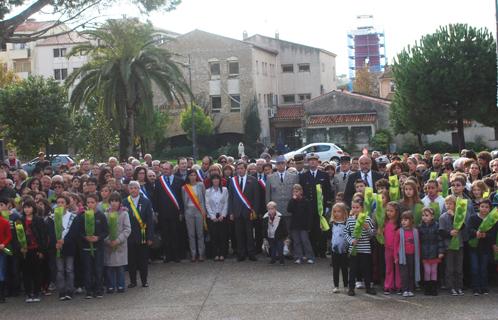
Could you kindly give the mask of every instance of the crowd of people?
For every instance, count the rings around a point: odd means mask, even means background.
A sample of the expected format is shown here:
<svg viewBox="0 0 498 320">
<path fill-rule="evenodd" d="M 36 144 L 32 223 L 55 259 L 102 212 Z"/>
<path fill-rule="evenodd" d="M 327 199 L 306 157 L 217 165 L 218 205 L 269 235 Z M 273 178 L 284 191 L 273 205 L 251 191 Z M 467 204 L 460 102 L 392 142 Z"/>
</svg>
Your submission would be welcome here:
<svg viewBox="0 0 498 320">
<path fill-rule="evenodd" d="M 340 278 L 348 295 L 355 295 L 355 289 L 365 288 L 367 294 L 376 294 L 375 286 L 382 288 L 384 294 L 400 294 L 410 298 L 419 287 L 428 295 L 436 295 L 440 289 L 448 289 L 451 295 L 463 295 L 466 287 L 475 295 L 488 294 L 490 279 L 496 277 L 498 202 L 498 159 L 496 154 L 463 150 L 456 160 L 449 154 L 432 154 L 428 150 L 421 154 L 382 154 L 376 151 L 356 157 L 343 155 L 337 163 L 313 154 L 295 156 L 291 159 L 264 153 L 257 159 L 221 155 L 216 161 L 208 156 L 203 157 L 200 166 L 189 157 L 181 157 L 174 163 L 156 160 L 148 153 L 141 161 L 132 157 L 121 163 L 112 156 L 107 163 L 93 163 L 84 159 L 77 164 L 52 167 L 42 154 L 31 174 L 23 170 L 13 150 L 0 169 L 0 303 L 24 293 L 26 303 L 39 302 L 42 296 L 57 293 L 61 301 L 73 300 L 76 294 L 83 294 L 86 299 L 101 298 L 106 294 L 121 293 L 138 285 L 137 274 L 143 287 L 148 287 L 148 266 L 151 260 L 161 259 L 164 263 L 179 263 L 187 258 L 194 263 L 212 259 L 217 262 L 233 257 L 239 262 L 267 257 L 270 264 L 314 264 L 316 260 L 331 257 L 334 293 L 340 292 Z"/>
</svg>

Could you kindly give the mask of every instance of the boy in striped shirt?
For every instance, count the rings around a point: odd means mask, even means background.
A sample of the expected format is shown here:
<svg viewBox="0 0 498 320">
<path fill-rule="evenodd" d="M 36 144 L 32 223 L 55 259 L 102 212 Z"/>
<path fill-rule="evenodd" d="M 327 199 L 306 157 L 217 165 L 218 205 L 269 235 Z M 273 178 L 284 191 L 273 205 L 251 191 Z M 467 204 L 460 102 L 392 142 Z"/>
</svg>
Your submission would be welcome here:
<svg viewBox="0 0 498 320">
<path fill-rule="evenodd" d="M 355 295 L 355 279 L 361 274 L 365 280 L 366 294 L 376 295 L 375 289 L 371 287 L 371 249 L 370 240 L 375 234 L 375 228 L 371 219 L 368 215 L 363 226 L 361 236 L 359 239 L 355 239 L 354 235 L 354 231 L 357 217 L 363 209 L 363 201 L 357 198 L 352 201 L 350 218 L 349 216 L 344 230 L 345 234 L 345 238 L 349 245 L 350 261 L 350 265 L 349 288 L 348 295 L 353 296 Z M 354 245 L 356 248 L 356 255 L 351 255 Z"/>
</svg>

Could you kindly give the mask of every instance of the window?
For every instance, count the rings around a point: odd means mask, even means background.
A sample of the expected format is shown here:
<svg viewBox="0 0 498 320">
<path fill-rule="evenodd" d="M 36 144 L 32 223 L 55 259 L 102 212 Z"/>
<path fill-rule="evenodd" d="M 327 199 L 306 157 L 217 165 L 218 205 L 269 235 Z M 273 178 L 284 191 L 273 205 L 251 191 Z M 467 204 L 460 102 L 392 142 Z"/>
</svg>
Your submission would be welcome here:
<svg viewBox="0 0 498 320">
<path fill-rule="evenodd" d="M 7 50 L 7 46 L 5 42 L 3 42 L 0 44 L 1 46 L 1 51 L 6 51 Z"/>
<path fill-rule="evenodd" d="M 240 95 L 230 95 L 230 99 L 231 109 L 232 112 L 239 112 L 240 110 Z"/>
<path fill-rule="evenodd" d="M 211 76 L 216 75 L 214 76 L 219 76 L 220 74 L 220 63 L 218 62 L 211 62 L 210 65 L 210 70 Z"/>
<path fill-rule="evenodd" d="M 298 64 L 298 68 L 299 72 L 310 72 L 310 64 Z"/>
<path fill-rule="evenodd" d="M 283 64 L 282 67 L 282 72 L 285 73 L 292 73 L 294 72 L 293 68 L 293 64 Z"/>
<path fill-rule="evenodd" d="M 390 82 L 390 92 L 395 92 L 395 87 L 396 89 L 395 83 L 392 79 Z"/>
<path fill-rule="evenodd" d="M 306 101 L 311 99 L 311 94 L 307 93 L 309 94 L 301 94 L 297 95 L 299 96 L 299 101 L 301 102 Z"/>
<path fill-rule="evenodd" d="M 322 70 L 322 72 L 325 72 L 325 64 L 323 63 L 321 64 Z"/>
<path fill-rule="evenodd" d="M 237 62 L 230 62 L 228 63 L 229 71 L 229 75 L 238 75 L 239 73 L 239 63 Z"/>
<path fill-rule="evenodd" d="M 282 96 L 283 100 L 283 103 L 295 103 L 295 95 L 291 94 L 292 95 L 284 95 Z"/>
<path fill-rule="evenodd" d="M 259 75 L 259 63 L 257 59 L 256 62 L 256 74 Z"/>
<path fill-rule="evenodd" d="M 31 71 L 31 62 L 29 61 L 14 61 L 14 71 L 17 73 L 26 72 L 30 73 Z"/>
<path fill-rule="evenodd" d="M 326 152 L 330 150 L 331 148 L 330 146 L 326 145 L 317 145 L 316 148 L 316 152 Z"/>
<path fill-rule="evenodd" d="M 66 54 L 66 48 L 55 48 L 54 50 L 53 48 L 53 53 L 54 57 L 64 57 Z"/>
<path fill-rule="evenodd" d="M 67 77 L 67 68 L 63 68 L 65 69 L 54 69 L 54 79 L 57 80 L 65 80 Z"/>
<path fill-rule="evenodd" d="M 220 112 L 221 108 L 221 96 L 211 96 L 211 103 L 212 111 L 215 112 Z"/>
</svg>

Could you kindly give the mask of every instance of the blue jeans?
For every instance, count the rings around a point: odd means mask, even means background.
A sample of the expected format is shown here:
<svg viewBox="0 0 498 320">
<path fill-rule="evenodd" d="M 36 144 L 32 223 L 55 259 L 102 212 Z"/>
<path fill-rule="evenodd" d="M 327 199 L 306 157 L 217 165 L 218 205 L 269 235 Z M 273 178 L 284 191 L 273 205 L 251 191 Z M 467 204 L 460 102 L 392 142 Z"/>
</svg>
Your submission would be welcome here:
<svg viewBox="0 0 498 320">
<path fill-rule="evenodd" d="M 2 252 L 0 252 L 0 282 L 4 282 L 6 277 L 5 278 L 6 270 L 6 255 Z"/>
<path fill-rule="evenodd" d="M 490 254 L 486 252 L 480 252 L 477 250 L 470 250 L 471 265 L 472 287 L 475 290 L 487 289 L 488 285 L 488 266 L 490 259 Z"/>
<path fill-rule="evenodd" d="M 82 257 L 84 266 L 85 282 L 85 289 L 87 294 L 102 294 L 102 289 L 103 283 L 104 253 L 101 248 L 95 248 L 93 257 L 90 252 L 83 250 L 82 253 Z"/>
<path fill-rule="evenodd" d="M 125 287 L 125 275 L 124 266 L 116 266 L 112 267 L 108 266 L 106 269 L 107 279 L 107 283 L 108 289 L 116 290 L 117 289 L 124 289 Z"/>
<path fill-rule="evenodd" d="M 284 250 L 284 241 L 275 239 L 273 238 L 268 238 L 269 245 L 270 249 L 270 255 L 272 260 L 276 260 L 278 258 L 282 261 L 284 261 L 283 248 Z"/>
</svg>

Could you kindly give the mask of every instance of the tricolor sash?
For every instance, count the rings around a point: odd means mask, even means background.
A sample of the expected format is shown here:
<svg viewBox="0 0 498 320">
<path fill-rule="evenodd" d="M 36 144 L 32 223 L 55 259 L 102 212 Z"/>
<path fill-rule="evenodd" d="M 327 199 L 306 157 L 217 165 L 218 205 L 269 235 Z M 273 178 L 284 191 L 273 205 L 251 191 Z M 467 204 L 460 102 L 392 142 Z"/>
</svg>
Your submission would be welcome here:
<svg viewBox="0 0 498 320">
<path fill-rule="evenodd" d="M 194 192 L 192 186 L 189 184 L 185 184 L 183 187 L 186 193 L 190 199 L 193 203 L 196 208 L 198 209 L 201 214 L 203 218 L 203 222 L 204 228 L 207 232 L 207 225 L 205 212 L 202 208 L 199 200 L 197 196 Z"/>
<path fill-rule="evenodd" d="M 250 220 L 254 220 L 256 219 L 256 215 L 251 203 L 250 202 L 244 194 L 238 181 L 238 176 L 234 176 L 232 179 L 232 182 L 234 186 L 234 189 L 236 193 L 241 201 L 246 207 L 250 212 Z"/>
<path fill-rule="evenodd" d="M 146 185 L 141 185 L 139 190 L 141 195 L 145 197 L 146 199 L 150 200 L 147 194 L 145 187 L 144 186 Z"/>
<path fill-rule="evenodd" d="M 127 199 L 129 203 L 134 216 L 139 224 L 141 233 L 141 243 L 144 244 L 146 243 L 146 225 L 143 221 L 130 195 Z"/>
<path fill-rule="evenodd" d="M 262 179 L 258 179 L 258 182 L 263 189 L 264 190 L 266 190 L 266 182 Z"/>
<path fill-rule="evenodd" d="M 199 180 L 204 183 L 205 178 L 204 177 L 202 171 L 199 169 L 195 170 L 197 171 L 197 175 Z"/>
<path fill-rule="evenodd" d="M 170 187 L 166 182 L 164 176 L 161 176 L 160 179 L 160 183 L 163 189 L 168 196 L 174 204 L 179 211 L 180 209 L 180 207 L 178 202 L 175 196 Z"/>
</svg>

